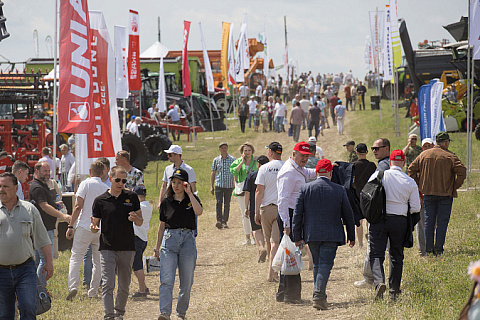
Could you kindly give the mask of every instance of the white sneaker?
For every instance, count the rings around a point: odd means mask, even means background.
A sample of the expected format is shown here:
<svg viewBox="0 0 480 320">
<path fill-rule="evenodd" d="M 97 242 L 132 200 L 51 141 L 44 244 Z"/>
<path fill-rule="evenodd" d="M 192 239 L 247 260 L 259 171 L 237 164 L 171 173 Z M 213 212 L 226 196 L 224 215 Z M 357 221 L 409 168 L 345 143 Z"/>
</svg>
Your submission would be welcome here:
<svg viewBox="0 0 480 320">
<path fill-rule="evenodd" d="M 242 244 L 242 245 L 247 246 L 248 246 L 252 245 L 251 240 L 252 239 L 245 239 L 245 240 Z"/>
<path fill-rule="evenodd" d="M 373 287 L 373 283 L 370 283 L 368 282 L 364 279 L 359 281 L 354 282 L 354 286 L 358 288 L 371 288 Z"/>
</svg>

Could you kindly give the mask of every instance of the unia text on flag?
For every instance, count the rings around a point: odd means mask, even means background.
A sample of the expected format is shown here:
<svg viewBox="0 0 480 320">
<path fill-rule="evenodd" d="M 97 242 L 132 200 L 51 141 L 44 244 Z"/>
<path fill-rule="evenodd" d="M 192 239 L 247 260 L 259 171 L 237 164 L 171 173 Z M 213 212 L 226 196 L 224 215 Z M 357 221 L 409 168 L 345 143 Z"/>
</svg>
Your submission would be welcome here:
<svg viewBox="0 0 480 320">
<path fill-rule="evenodd" d="M 470 0 L 469 34 L 469 42 L 470 46 L 473 46 L 473 60 L 480 60 L 480 0 Z"/>
<path fill-rule="evenodd" d="M 131 10 L 129 12 L 129 39 L 128 62 L 128 69 L 129 89 L 132 91 L 140 91 L 142 87 L 141 79 L 140 66 L 139 41 L 139 16 L 137 11 Z"/>
<path fill-rule="evenodd" d="M 189 68 L 188 53 L 188 40 L 191 21 L 184 21 L 183 43 L 182 60 L 182 73 L 183 87 L 183 91 L 184 97 L 186 97 L 191 96 L 191 88 Z"/>
<path fill-rule="evenodd" d="M 94 117 L 95 131 L 92 133 L 76 135 L 76 150 L 79 155 L 78 174 L 88 174 L 88 170 L 91 163 L 97 158 L 105 156 L 114 164 L 116 152 L 121 151 L 121 138 L 117 107 L 116 103 L 115 76 L 115 60 L 108 32 L 102 12 L 96 11 L 89 11 L 92 35 L 91 41 L 92 59 L 92 73 Z"/>
<path fill-rule="evenodd" d="M 116 75 L 116 97 L 119 99 L 128 99 L 129 95 L 128 84 L 127 61 L 128 57 L 127 53 L 126 28 L 122 26 L 115 26 L 114 30 L 115 46 Z"/>
<path fill-rule="evenodd" d="M 230 26 L 228 44 L 228 83 L 229 85 L 233 85 L 236 83 L 235 78 L 236 78 L 235 69 L 235 45 L 233 39 L 233 30 L 234 26 L 233 22 Z"/>
<path fill-rule="evenodd" d="M 93 113 L 92 87 L 91 48 L 91 34 L 87 0 L 69 1 L 61 1 L 60 14 L 61 19 L 60 26 L 60 68 L 59 72 L 60 76 L 58 107 L 58 116 L 59 120 L 58 127 L 58 132 L 77 133 L 86 133 L 93 132 L 95 128 Z"/>
<path fill-rule="evenodd" d="M 199 22 L 199 25 L 201 37 L 202 46 L 204 62 L 205 73 L 207 85 L 207 91 L 211 93 L 215 93 L 214 86 L 214 82 L 213 75 L 211 67 L 205 42 L 201 25 L 201 22 Z"/>
<path fill-rule="evenodd" d="M 385 14 L 384 33 L 382 50 L 383 54 L 384 80 L 388 81 L 393 79 L 393 54 L 392 50 L 391 31 L 391 12 L 388 4 L 386 7 Z"/>
<path fill-rule="evenodd" d="M 222 22 L 222 37 L 221 58 L 221 67 L 222 81 L 224 85 L 225 88 L 226 86 L 228 75 L 228 65 L 229 51 L 230 23 L 224 22 Z"/>
</svg>

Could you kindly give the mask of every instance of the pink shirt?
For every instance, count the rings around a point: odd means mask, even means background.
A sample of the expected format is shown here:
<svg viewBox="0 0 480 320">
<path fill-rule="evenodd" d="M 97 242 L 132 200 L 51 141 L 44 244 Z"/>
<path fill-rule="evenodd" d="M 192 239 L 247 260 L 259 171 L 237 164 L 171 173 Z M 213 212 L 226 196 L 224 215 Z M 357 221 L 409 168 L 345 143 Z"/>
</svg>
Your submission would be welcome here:
<svg viewBox="0 0 480 320">
<path fill-rule="evenodd" d="M 305 117 L 304 111 L 300 108 L 298 107 L 294 107 L 291 112 L 291 124 L 294 125 L 299 125 L 303 123 L 304 115 Z"/>
</svg>

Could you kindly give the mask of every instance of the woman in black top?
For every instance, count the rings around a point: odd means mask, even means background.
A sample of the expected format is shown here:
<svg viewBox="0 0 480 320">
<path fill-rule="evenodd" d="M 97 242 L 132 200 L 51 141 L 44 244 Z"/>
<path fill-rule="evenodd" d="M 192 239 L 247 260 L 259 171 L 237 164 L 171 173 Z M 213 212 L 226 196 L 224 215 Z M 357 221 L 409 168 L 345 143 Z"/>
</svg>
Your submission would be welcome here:
<svg viewBox="0 0 480 320">
<path fill-rule="evenodd" d="M 193 232 L 196 228 L 195 215 L 201 215 L 203 211 L 200 201 L 192 192 L 188 179 L 188 173 L 182 169 L 177 169 L 172 176 L 170 185 L 167 190 L 167 197 L 162 200 L 160 207 L 160 218 L 161 222 L 158 230 L 156 246 L 154 250 L 154 256 L 160 259 L 160 278 L 161 284 L 159 288 L 159 304 L 161 314 L 158 319 L 170 319 L 170 315 L 172 311 L 172 297 L 173 287 L 175 280 L 176 269 L 179 268 L 179 295 L 176 309 L 177 317 L 184 319 L 189 305 L 191 287 L 192 287 L 196 262 L 197 252 L 194 234 Z"/>
</svg>

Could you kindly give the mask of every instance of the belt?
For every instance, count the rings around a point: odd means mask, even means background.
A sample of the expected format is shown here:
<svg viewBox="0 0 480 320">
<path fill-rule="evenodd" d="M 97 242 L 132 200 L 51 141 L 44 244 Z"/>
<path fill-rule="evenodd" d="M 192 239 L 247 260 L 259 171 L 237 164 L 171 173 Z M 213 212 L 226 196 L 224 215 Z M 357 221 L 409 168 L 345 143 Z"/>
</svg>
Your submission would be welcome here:
<svg viewBox="0 0 480 320">
<path fill-rule="evenodd" d="M 406 218 L 406 216 L 398 214 L 386 214 L 387 217 L 402 217 Z"/>
<path fill-rule="evenodd" d="M 271 203 L 267 205 L 264 207 L 269 206 L 279 206 L 277 204 Z"/>
<path fill-rule="evenodd" d="M 32 261 L 33 261 L 33 258 L 31 257 L 29 257 L 26 261 L 20 264 L 16 265 L 0 265 L 0 268 L 4 269 L 8 269 L 13 270 L 23 266 Z"/>
</svg>

